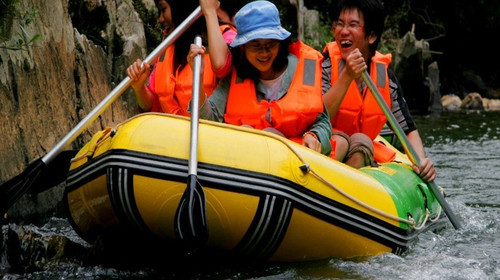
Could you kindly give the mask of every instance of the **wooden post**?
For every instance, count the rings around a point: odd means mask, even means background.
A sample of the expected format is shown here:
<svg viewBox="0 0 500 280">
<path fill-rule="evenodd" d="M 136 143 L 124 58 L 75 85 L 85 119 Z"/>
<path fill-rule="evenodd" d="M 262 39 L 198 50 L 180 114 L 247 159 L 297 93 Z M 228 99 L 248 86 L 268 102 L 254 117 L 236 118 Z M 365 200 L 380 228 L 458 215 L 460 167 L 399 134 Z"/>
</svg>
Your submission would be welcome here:
<svg viewBox="0 0 500 280">
<path fill-rule="evenodd" d="M 430 111 L 433 113 L 441 112 L 442 108 L 440 90 L 439 72 L 438 65 L 436 61 L 435 61 L 428 65 L 428 77 L 426 78 L 428 83 L 430 96 L 429 97 Z"/>
<path fill-rule="evenodd" d="M 289 0 L 289 1 L 292 5 L 296 7 L 297 11 L 297 21 L 298 29 L 297 31 L 298 35 L 297 39 L 303 41 L 304 39 L 304 1 L 302 0 Z"/>
</svg>

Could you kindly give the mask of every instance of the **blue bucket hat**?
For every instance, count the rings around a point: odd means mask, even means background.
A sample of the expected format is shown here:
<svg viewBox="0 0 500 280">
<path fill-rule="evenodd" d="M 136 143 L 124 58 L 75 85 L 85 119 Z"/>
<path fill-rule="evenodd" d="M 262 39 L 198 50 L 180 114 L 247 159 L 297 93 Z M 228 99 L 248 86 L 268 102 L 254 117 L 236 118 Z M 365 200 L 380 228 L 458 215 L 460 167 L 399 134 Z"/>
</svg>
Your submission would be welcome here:
<svg viewBox="0 0 500 280">
<path fill-rule="evenodd" d="M 233 47 L 239 46 L 256 39 L 271 39 L 284 40 L 292 34 L 283 28 L 282 27 L 280 21 L 279 12 L 275 5 L 268 1 L 254 1 L 247 4 L 238 11 L 235 16 L 235 23 L 237 30 L 237 34 L 230 46 Z"/>
</svg>

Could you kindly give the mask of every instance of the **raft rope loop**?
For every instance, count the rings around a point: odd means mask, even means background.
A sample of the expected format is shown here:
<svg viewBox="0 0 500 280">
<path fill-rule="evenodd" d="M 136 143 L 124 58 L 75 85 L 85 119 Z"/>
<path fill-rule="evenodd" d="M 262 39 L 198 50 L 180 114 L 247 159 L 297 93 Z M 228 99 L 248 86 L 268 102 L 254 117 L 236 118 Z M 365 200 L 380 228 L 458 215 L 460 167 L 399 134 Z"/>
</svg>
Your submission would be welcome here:
<svg viewBox="0 0 500 280">
<path fill-rule="evenodd" d="M 361 206 L 373 212 L 390 219 L 407 224 L 416 230 L 423 229 L 431 214 L 426 205 L 426 215 L 423 221 L 419 226 L 415 225 L 415 221 L 413 218 L 405 219 L 389 214 L 371 206 L 365 203 L 344 191 L 335 185 L 331 182 L 327 180 L 313 169 L 311 168 L 310 164 L 305 161 L 302 157 L 288 141 L 284 141 L 287 139 L 269 132 L 265 132 L 260 130 L 255 130 L 249 131 L 249 128 L 240 127 L 236 126 L 231 126 L 230 128 L 235 130 L 247 132 L 248 133 L 257 134 L 272 138 L 279 141 L 289 148 L 295 155 L 304 165 L 299 166 L 300 170 L 305 174 L 310 173 L 318 179 L 332 188 L 342 195 Z M 210 122 L 210 125 L 227 128 L 227 124 L 219 123 L 214 123 Z M 441 208 L 439 205 L 439 211 L 437 216 L 435 219 L 431 219 L 433 222 L 439 219 Z"/>
<path fill-rule="evenodd" d="M 300 170 L 305 174 L 309 173 L 316 177 L 319 180 L 332 188 L 342 195 L 359 205 L 371 211 L 394 221 L 405 223 L 412 227 L 413 229 L 418 230 L 422 229 L 428 221 L 434 222 L 438 220 L 441 212 L 441 205 L 435 218 L 430 218 L 431 214 L 427 206 L 426 209 L 426 214 L 423 222 L 419 225 L 415 225 L 415 220 L 410 216 L 407 220 L 382 211 L 367 204 L 344 191 L 326 179 L 315 171 L 302 157 L 288 141 L 286 138 L 272 133 L 259 130 L 216 122 L 200 119 L 200 123 L 208 124 L 209 125 L 224 128 L 229 128 L 235 130 L 253 134 L 256 134 L 272 138 L 282 143 L 291 150 L 303 165 L 299 166 Z M 160 115 L 189 120 L 189 117 L 152 112 L 147 112 L 136 115 L 125 121 L 115 126 L 112 131 L 117 131 L 118 127 L 131 120 L 140 116 L 147 115 Z M 108 137 L 105 136 L 96 143 L 96 147 L 101 142 Z"/>
</svg>

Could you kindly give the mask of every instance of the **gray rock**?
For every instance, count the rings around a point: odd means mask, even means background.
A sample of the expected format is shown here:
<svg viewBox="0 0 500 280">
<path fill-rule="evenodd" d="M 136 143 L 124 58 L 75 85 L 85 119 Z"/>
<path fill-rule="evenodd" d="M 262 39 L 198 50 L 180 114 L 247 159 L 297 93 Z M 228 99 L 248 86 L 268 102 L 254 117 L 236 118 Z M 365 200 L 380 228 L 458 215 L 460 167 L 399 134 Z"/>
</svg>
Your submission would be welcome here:
<svg viewBox="0 0 500 280">
<path fill-rule="evenodd" d="M 0 184 L 22 172 L 30 162 L 46 154 L 120 82 L 126 77 L 125 69 L 134 59 L 146 57 L 146 42 L 143 23 L 128 1 L 82 1 L 82 8 L 87 14 L 104 8 L 109 18 L 102 20 L 105 24 L 94 28 L 100 28 L 100 37 L 97 44 L 79 30 L 74 27 L 71 16 L 75 13 L 69 10 L 69 0 L 42 1 L 34 0 L 20 1 L 16 12 L 22 15 L 37 11 L 31 23 L 22 22 L 22 16 L 13 16 L 11 20 L 6 22 L 12 38 L 0 44 L 0 136 Z M 79 148 L 96 132 L 107 126 L 113 126 L 137 113 L 135 99 L 131 91 L 127 91 L 116 101 L 74 141 L 70 148 Z M 50 193 L 40 196 L 28 195 L 9 210 L 8 215 L 15 217 L 41 212 L 53 213 L 61 199 L 61 190 L 58 195 Z M 28 42 L 30 37 L 39 34 L 40 38 L 18 50 L 10 49 L 6 47 L 18 44 L 18 38 L 24 36 L 24 42 Z M 116 42 L 122 42 L 124 46 L 116 47 Z"/>
</svg>

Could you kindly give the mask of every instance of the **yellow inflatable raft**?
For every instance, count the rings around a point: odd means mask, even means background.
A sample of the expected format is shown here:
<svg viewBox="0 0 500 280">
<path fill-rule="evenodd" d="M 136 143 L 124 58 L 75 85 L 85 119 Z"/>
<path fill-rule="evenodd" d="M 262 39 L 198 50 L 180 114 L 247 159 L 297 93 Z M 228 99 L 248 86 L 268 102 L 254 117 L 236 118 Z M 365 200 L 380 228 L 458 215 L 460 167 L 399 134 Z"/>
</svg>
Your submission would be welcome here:
<svg viewBox="0 0 500 280">
<path fill-rule="evenodd" d="M 376 255 L 386 252 L 400 254 L 420 232 L 437 223 L 441 207 L 426 184 L 412 172 L 410 163 L 406 156 L 398 152 L 395 161 L 377 166 L 354 169 L 277 135 L 257 130 L 200 120 L 198 148 L 198 179 L 206 198 L 205 212 L 209 238 L 203 245 L 206 250 L 215 250 L 250 258 L 272 261 L 299 261 L 338 257 L 345 258 Z M 84 146 L 73 160 L 68 176 L 65 197 L 71 222 L 79 234 L 89 242 L 108 232 L 136 231 L 172 243 L 179 242 L 178 230 L 175 216 L 186 187 L 190 141 L 190 119 L 173 115 L 148 113 L 136 116 L 115 127 L 100 131 Z"/>
</svg>

